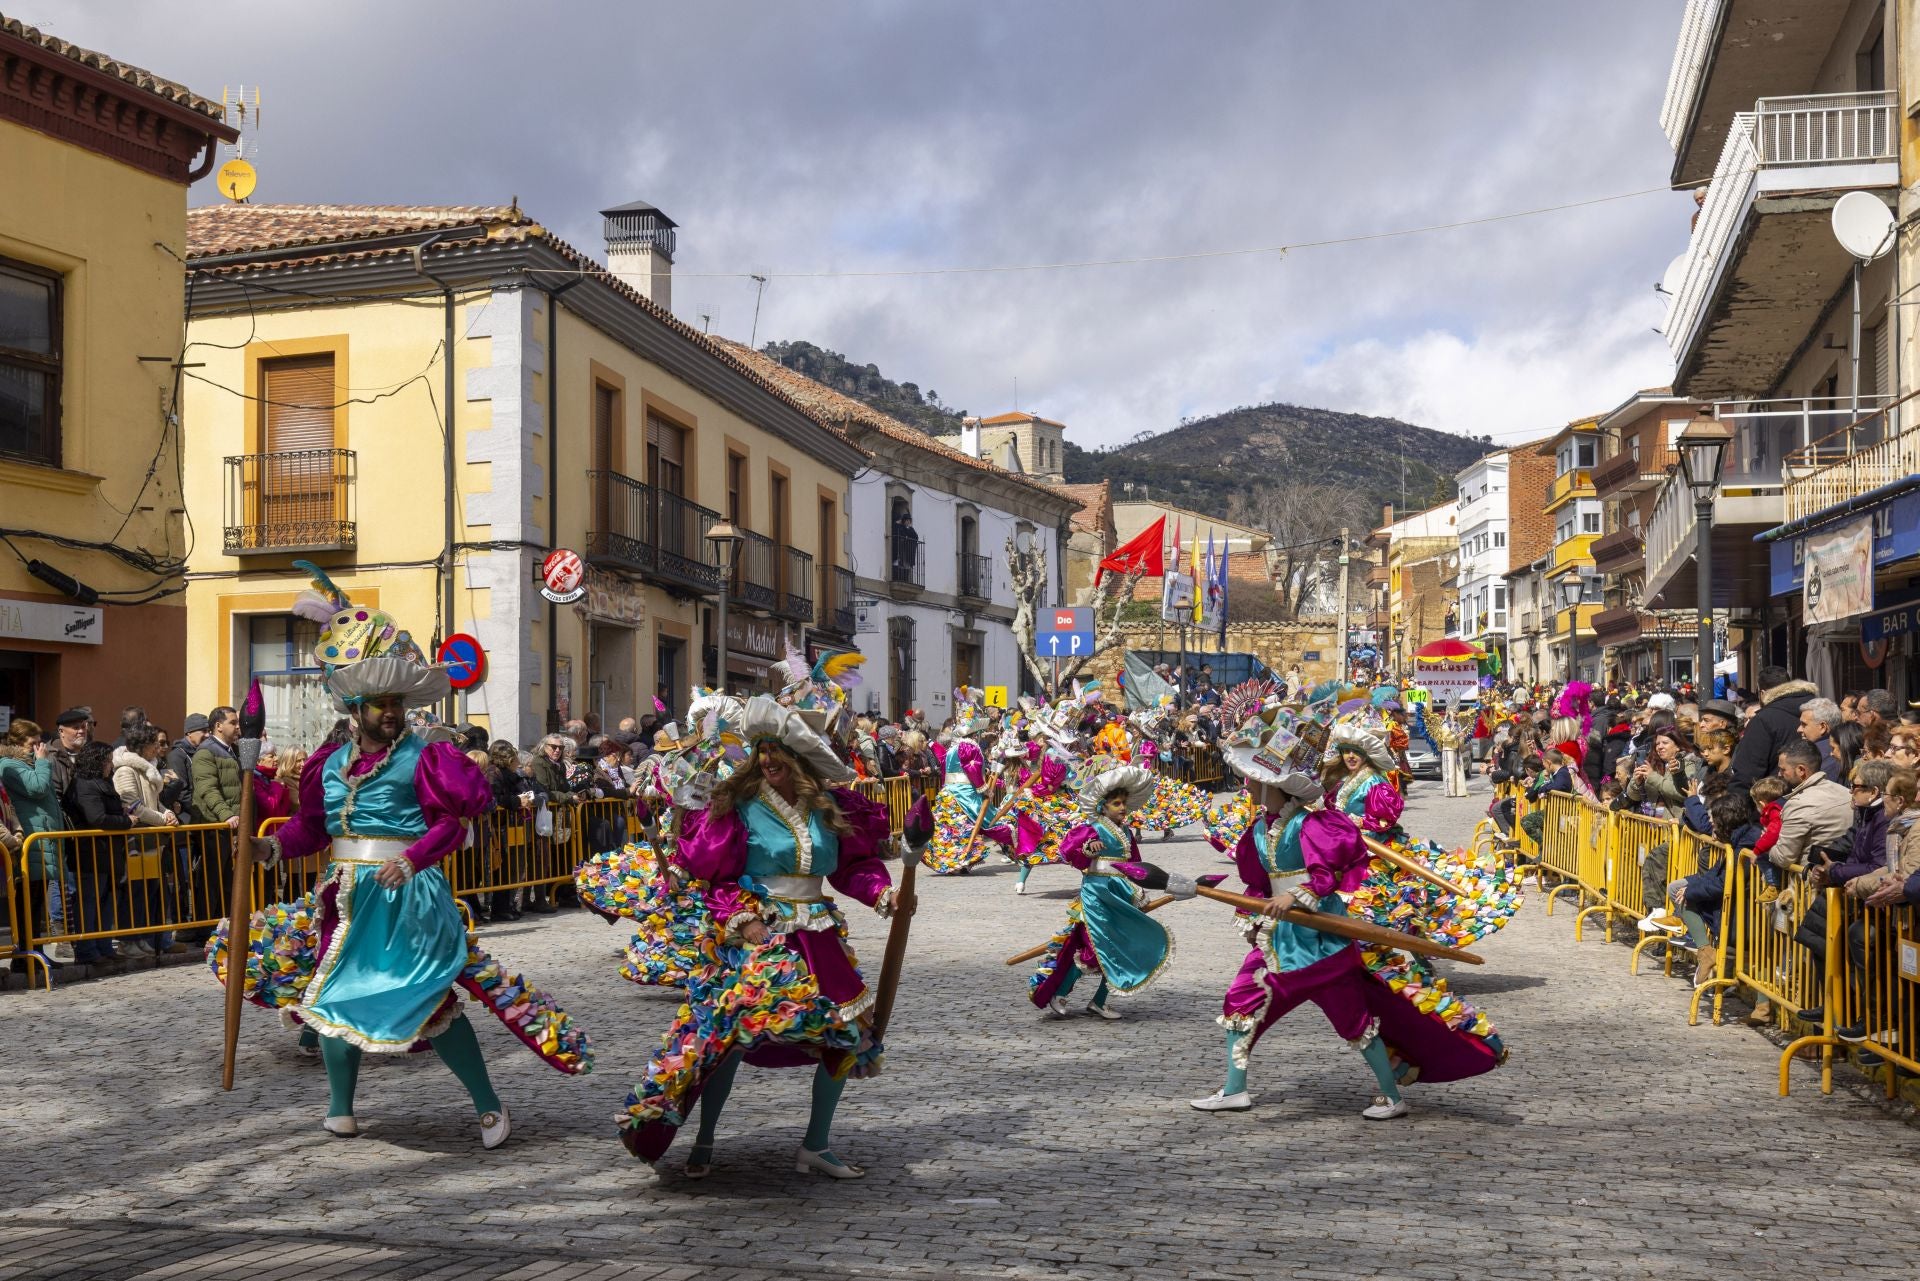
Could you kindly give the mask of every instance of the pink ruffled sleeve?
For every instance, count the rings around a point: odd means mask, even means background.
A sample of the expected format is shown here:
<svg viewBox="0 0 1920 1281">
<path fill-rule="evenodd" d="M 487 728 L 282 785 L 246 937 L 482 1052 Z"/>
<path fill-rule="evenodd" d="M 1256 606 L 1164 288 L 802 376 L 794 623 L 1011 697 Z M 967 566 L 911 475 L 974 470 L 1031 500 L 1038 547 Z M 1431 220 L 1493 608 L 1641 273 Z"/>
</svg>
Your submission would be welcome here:
<svg viewBox="0 0 1920 1281">
<path fill-rule="evenodd" d="M 978 747 L 970 743 L 962 743 L 956 750 L 960 768 L 974 788 L 979 789 L 984 787 L 986 780 L 986 771 L 983 757 Z"/>
<path fill-rule="evenodd" d="M 742 911 L 753 911 L 752 898 L 737 884 L 746 867 L 747 835 L 745 824 L 736 809 L 716 818 L 710 810 L 685 811 L 674 860 L 692 879 L 707 882 L 707 905 L 716 922 L 726 924 Z"/>
<path fill-rule="evenodd" d="M 872 907 L 893 883 L 882 857 L 890 839 L 890 823 L 886 807 L 850 789 L 835 789 L 832 794 L 852 830 L 839 839 L 838 868 L 826 879 L 834 889 Z"/>
<path fill-rule="evenodd" d="M 1363 825 L 1370 832 L 1382 832 L 1396 826 L 1404 810 L 1405 802 L 1399 791 L 1390 784 L 1382 781 L 1371 788 L 1365 799 Z"/>
<path fill-rule="evenodd" d="M 1317 811 L 1308 816 L 1301 828 L 1300 837 L 1302 855 L 1307 871 L 1306 886 L 1317 900 L 1335 892 L 1354 893 L 1365 882 L 1369 872 L 1369 855 L 1358 829 L 1335 812 Z"/>
<path fill-rule="evenodd" d="M 279 840 L 283 862 L 304 860 L 330 844 L 332 838 L 327 828 L 324 789 L 324 767 L 339 746 L 330 744 L 319 749 L 305 762 L 299 782 L 299 808 L 294 817 L 271 833 Z"/>
<path fill-rule="evenodd" d="M 427 832 L 409 846 L 403 855 L 417 872 L 438 864 L 464 842 L 466 821 L 483 814 L 491 800 L 491 788 L 482 770 L 450 743 L 433 743 L 425 748 L 415 770 L 415 787 L 427 825 Z"/>
<path fill-rule="evenodd" d="M 1100 856 L 1103 847 L 1096 830 L 1090 825 L 1082 825 L 1074 828 L 1061 840 L 1060 853 L 1063 860 L 1075 868 L 1083 871 L 1090 866 L 1095 858 Z"/>
</svg>

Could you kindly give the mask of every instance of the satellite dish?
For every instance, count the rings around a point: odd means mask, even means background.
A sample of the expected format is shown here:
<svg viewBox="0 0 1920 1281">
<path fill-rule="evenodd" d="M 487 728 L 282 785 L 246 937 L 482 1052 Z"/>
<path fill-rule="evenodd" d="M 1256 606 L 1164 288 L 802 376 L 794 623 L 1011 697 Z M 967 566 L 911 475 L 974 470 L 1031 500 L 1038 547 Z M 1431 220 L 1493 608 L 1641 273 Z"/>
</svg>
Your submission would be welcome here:
<svg viewBox="0 0 1920 1281">
<path fill-rule="evenodd" d="M 1833 231 L 1840 245 L 1861 262 L 1871 262 L 1886 253 L 1894 243 L 1895 217 L 1881 199 L 1865 191 L 1854 191 L 1841 196 L 1833 208 L 1831 217 Z"/>
<path fill-rule="evenodd" d="M 1663 274 L 1659 287 L 1659 292 L 1669 297 L 1676 296 L 1684 280 L 1689 260 L 1691 256 L 1690 252 L 1683 252 L 1672 260 Z"/>
<path fill-rule="evenodd" d="M 241 157 L 227 160 L 219 169 L 216 180 L 220 193 L 234 203 L 244 202 L 253 192 L 257 183 L 257 175 L 253 166 Z"/>
</svg>

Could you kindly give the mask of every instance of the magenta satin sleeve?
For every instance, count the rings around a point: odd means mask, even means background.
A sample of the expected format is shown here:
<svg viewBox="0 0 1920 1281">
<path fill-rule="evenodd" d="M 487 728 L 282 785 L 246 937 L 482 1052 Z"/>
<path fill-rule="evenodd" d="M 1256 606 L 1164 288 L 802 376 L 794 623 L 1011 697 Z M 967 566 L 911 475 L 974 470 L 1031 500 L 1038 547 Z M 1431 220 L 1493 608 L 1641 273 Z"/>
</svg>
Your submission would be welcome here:
<svg viewBox="0 0 1920 1281">
<path fill-rule="evenodd" d="M 892 884 L 891 877 L 881 857 L 890 838 L 889 816 L 886 807 L 850 789 L 834 789 L 833 795 L 852 831 L 840 838 L 838 867 L 827 879 L 836 891 L 850 896 L 871 907 Z"/>
<path fill-rule="evenodd" d="M 736 809 L 716 819 L 710 810 L 684 812 L 674 861 L 688 872 L 689 878 L 707 882 L 707 905 L 715 921 L 723 925 L 748 906 L 750 898 L 737 882 L 746 867 L 747 835 L 745 824 Z"/>
<path fill-rule="evenodd" d="M 466 821 L 483 813 L 491 799 L 491 789 L 482 770 L 450 743 L 433 743 L 425 748 L 415 770 L 415 787 L 429 829 L 406 849 L 404 855 L 417 872 L 436 865 L 463 843 Z"/>
<path fill-rule="evenodd" d="M 1090 824 L 1073 828 L 1062 840 L 1059 849 L 1062 860 L 1080 870 L 1086 870 L 1099 855 L 1102 847 L 1096 831 Z"/>
<path fill-rule="evenodd" d="M 338 747 L 330 744 L 319 749 L 305 762 L 299 782 L 299 809 L 291 819 L 272 833 L 279 841 L 283 862 L 303 860 L 329 845 L 332 838 L 326 826 L 323 768 Z"/>
</svg>

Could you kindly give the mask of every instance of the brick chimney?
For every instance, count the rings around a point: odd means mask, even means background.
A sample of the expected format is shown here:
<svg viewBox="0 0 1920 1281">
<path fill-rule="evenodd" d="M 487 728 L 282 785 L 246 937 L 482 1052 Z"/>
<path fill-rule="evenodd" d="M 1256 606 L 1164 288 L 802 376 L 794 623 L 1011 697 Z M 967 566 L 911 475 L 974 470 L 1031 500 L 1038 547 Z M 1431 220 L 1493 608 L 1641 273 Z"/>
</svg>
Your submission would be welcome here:
<svg viewBox="0 0 1920 1281">
<path fill-rule="evenodd" d="M 603 211 L 607 268 L 618 279 L 665 310 L 671 312 L 671 269 L 676 243 L 676 223 L 656 207 L 644 201 L 636 201 Z"/>
</svg>

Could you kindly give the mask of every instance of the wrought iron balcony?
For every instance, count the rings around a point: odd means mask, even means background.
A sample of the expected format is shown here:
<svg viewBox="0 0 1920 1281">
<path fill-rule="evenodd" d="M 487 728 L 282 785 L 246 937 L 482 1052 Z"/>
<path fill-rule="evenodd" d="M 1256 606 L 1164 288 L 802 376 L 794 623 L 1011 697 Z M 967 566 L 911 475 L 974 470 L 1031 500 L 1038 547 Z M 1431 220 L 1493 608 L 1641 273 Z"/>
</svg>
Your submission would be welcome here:
<svg viewBox="0 0 1920 1281">
<path fill-rule="evenodd" d="M 783 549 L 783 562 L 784 570 L 780 586 L 778 612 L 784 617 L 801 622 L 812 622 L 814 617 L 814 556 L 789 546 Z"/>
<path fill-rule="evenodd" d="M 856 623 L 855 602 L 855 576 L 851 570 L 836 566 L 821 566 L 819 612 L 819 625 L 851 638 L 854 633 Z"/>
<path fill-rule="evenodd" d="M 231 555 L 245 555 L 353 550 L 357 540 L 354 506 L 356 459 L 355 451 L 326 449 L 229 456 L 225 459 L 224 550 Z"/>
<path fill-rule="evenodd" d="M 778 598 L 776 570 L 777 550 L 771 539 L 764 535 L 741 529 L 742 541 L 737 552 L 729 587 L 729 601 L 764 610 L 773 610 Z"/>
<path fill-rule="evenodd" d="M 718 513 L 684 498 L 613 471 L 588 471 L 592 523 L 587 538 L 587 557 L 592 561 L 634 570 L 665 584 L 703 594 L 716 594 L 721 588 L 721 572 L 705 533 L 719 520 Z"/>
<path fill-rule="evenodd" d="M 889 581 L 894 584 L 924 589 L 926 582 L 925 559 L 925 543 L 916 539 L 910 541 L 891 537 L 889 549 Z"/>
<path fill-rule="evenodd" d="M 959 596 L 963 598 L 986 600 L 991 598 L 991 560 L 986 556 L 962 552 L 958 554 Z"/>
</svg>

